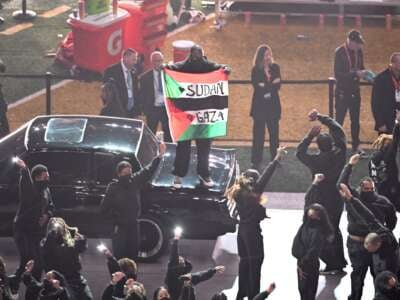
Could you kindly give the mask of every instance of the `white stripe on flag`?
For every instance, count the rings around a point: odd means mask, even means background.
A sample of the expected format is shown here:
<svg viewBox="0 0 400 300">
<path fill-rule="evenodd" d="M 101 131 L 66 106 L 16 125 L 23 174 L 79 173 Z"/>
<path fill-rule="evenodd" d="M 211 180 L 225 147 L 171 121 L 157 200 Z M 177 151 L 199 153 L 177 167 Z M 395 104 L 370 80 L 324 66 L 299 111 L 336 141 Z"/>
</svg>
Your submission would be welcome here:
<svg viewBox="0 0 400 300">
<path fill-rule="evenodd" d="M 220 122 L 227 122 L 228 118 L 228 108 L 224 108 L 226 109 L 210 109 L 191 111 L 185 111 L 185 113 L 191 114 L 194 118 L 192 122 L 191 121 L 191 125 L 195 125 L 214 124 Z"/>
<path fill-rule="evenodd" d="M 179 82 L 179 84 L 184 90 L 180 96 L 180 98 L 190 98 L 194 99 L 199 98 L 206 98 L 212 96 L 229 96 L 228 81 L 224 81 L 220 81 L 213 83 L 191 83 Z"/>
</svg>

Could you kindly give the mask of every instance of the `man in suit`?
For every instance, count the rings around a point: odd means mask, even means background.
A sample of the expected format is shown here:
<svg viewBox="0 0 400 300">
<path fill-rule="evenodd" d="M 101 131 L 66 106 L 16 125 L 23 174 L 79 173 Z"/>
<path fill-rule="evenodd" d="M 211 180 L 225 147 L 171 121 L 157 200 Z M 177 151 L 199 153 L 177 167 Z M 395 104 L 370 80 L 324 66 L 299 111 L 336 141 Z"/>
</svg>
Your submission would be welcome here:
<svg viewBox="0 0 400 300">
<path fill-rule="evenodd" d="M 375 121 L 375 130 L 380 134 L 382 133 L 391 134 L 395 125 L 396 111 L 400 109 L 400 52 L 396 52 L 391 55 L 390 60 L 390 64 L 388 68 L 376 76 L 373 87 L 371 101 L 372 110 Z"/>
<path fill-rule="evenodd" d="M 145 73 L 140 78 L 140 95 L 143 105 L 143 110 L 147 120 L 147 124 L 153 133 L 156 132 L 158 123 L 161 122 L 162 129 L 164 132 L 164 138 L 167 143 L 172 141 L 169 128 L 168 117 L 164 101 L 164 96 L 162 78 L 162 66 L 164 57 L 162 53 L 158 51 L 154 51 L 151 55 L 151 61 L 153 68 Z"/>
<path fill-rule="evenodd" d="M 120 62 L 111 66 L 107 68 L 104 74 L 104 82 L 111 78 L 113 78 L 118 88 L 119 94 L 123 108 L 126 110 L 126 115 L 130 118 L 134 118 L 140 115 L 141 111 L 140 106 L 141 106 L 139 94 L 138 78 L 138 74 L 135 65 L 138 59 L 138 55 L 137 51 L 131 48 L 128 48 L 122 51 L 122 57 Z"/>
</svg>

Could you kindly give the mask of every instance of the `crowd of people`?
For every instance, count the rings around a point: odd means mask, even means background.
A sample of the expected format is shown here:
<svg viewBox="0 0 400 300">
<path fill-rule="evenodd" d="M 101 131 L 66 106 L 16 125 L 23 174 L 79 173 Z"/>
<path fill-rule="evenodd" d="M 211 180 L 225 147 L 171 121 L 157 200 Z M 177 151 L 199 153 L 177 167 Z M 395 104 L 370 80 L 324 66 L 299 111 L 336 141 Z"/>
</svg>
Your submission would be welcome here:
<svg viewBox="0 0 400 300">
<path fill-rule="evenodd" d="M 350 186 L 351 173 L 365 153 L 360 147 L 360 79 L 369 79 L 372 72 L 365 70 L 362 48 L 365 41 L 358 30 L 350 30 L 344 44 L 336 49 L 334 68 L 336 80 L 336 120 L 320 113 L 315 109 L 308 114 L 309 121 L 319 123 L 312 127 L 297 146 L 296 157 L 309 169 L 313 179 L 305 197 L 303 222 L 293 240 L 292 253 L 297 260 L 298 289 L 302 300 L 315 299 L 320 275 L 342 275 L 347 264 L 342 234 L 339 225 L 345 207 L 347 211 L 348 225 L 347 250 L 351 265 L 351 290 L 348 299 L 361 300 L 365 277 L 369 268 L 375 280 L 375 300 L 389 300 L 400 299 L 400 287 L 397 277 L 400 273 L 398 241 L 393 232 L 397 222 L 396 211 L 400 209 L 400 191 L 397 158 L 400 129 L 400 112 L 396 113 L 400 99 L 400 53 L 392 54 L 388 69 L 377 75 L 373 85 L 372 104 L 378 138 L 373 144 L 375 150 L 369 163 L 369 176 L 362 179 L 356 188 Z M 29 170 L 24 161 L 17 158 L 16 165 L 20 168 L 19 205 L 14 221 L 14 239 L 20 255 L 20 264 L 14 275 L 7 275 L 4 261 L 0 258 L 0 299 L 14 299 L 21 281 L 26 285 L 25 299 L 72 299 L 77 300 L 94 299 L 91 290 L 81 271 L 80 255 L 87 247 L 87 240 L 78 228 L 71 227 L 62 219 L 54 216 L 54 206 L 49 185 L 50 175 L 46 166 L 38 164 Z M 267 45 L 260 45 L 255 54 L 251 76 L 254 91 L 250 114 L 254 121 L 251 160 L 252 167 L 242 173 L 228 189 L 225 195 L 228 202 L 235 204 L 238 216 L 239 287 L 236 299 L 265 299 L 276 287 L 272 283 L 267 290 L 260 293 L 261 268 L 264 258 L 263 238 L 260 223 L 266 216 L 263 192 L 286 153 L 285 147 L 279 147 L 279 122 L 281 115 L 279 92 L 281 81 L 280 66 L 273 60 L 272 49 Z M 150 181 L 165 152 L 166 145 L 160 140 L 159 155 L 148 165 L 133 174 L 131 162 L 123 161 L 116 166 L 116 178 L 108 186 L 100 210 L 113 219 L 112 251 L 106 248 L 101 249 L 105 256 L 110 274 L 110 283 L 105 286 L 101 299 L 147 299 L 145 287 L 138 277 L 136 260 L 138 256 L 140 234 L 137 222 L 141 212 L 140 190 L 144 183 Z M 133 49 L 124 49 L 120 62 L 105 70 L 101 94 L 103 105 L 101 115 L 134 118 L 144 113 L 150 129 L 155 132 L 160 122 L 167 142 L 172 141 L 164 99 L 162 68 L 188 73 L 205 73 L 220 69 L 229 75 L 230 67 L 207 60 L 202 48 L 196 44 L 185 61 L 173 64 L 164 64 L 162 52 L 156 51 L 151 54 L 152 69 L 140 76 L 138 72 L 138 53 Z M 154 300 L 195 300 L 194 286 L 224 271 L 224 266 L 216 266 L 200 272 L 192 272 L 192 265 L 188 259 L 179 255 L 180 232 L 176 232 L 171 244 L 170 254 L 165 281 L 154 293 Z M 214 186 L 208 166 L 212 139 L 196 139 L 198 165 L 197 170 L 200 182 L 206 188 Z M 172 172 L 174 176 L 173 187 L 180 188 L 189 165 L 191 140 L 177 142 L 176 157 Z M 348 110 L 351 118 L 352 155 L 347 163 L 346 137 L 342 125 Z M 271 162 L 262 169 L 265 127 L 269 130 Z M 318 149 L 316 153 L 307 150 L 315 139 Z M 222 292 L 211 299 L 228 299 Z M 325 269 L 319 270 L 321 260 L 326 264 Z M 320 132 L 323 124 L 330 133 Z"/>
</svg>

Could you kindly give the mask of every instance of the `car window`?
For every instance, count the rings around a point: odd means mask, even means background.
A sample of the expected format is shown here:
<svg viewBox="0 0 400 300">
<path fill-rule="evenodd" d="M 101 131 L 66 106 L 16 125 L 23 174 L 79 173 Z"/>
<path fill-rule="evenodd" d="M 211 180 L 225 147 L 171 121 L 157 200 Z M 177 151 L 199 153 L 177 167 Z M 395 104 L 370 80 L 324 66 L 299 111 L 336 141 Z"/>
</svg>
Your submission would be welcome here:
<svg viewBox="0 0 400 300">
<path fill-rule="evenodd" d="M 88 181 L 89 179 L 89 154 L 80 152 L 41 152 L 31 153 L 27 159 L 29 167 L 32 167 L 37 164 L 44 164 L 48 168 L 52 185 L 68 185 L 77 184 L 79 185 Z"/>
<path fill-rule="evenodd" d="M 151 132 L 147 126 L 144 126 L 143 130 L 142 139 L 142 140 L 139 147 L 137 156 L 142 165 L 145 166 L 151 162 L 156 155 L 157 157 L 158 149 L 158 144 L 156 138 L 152 132 Z"/>
<path fill-rule="evenodd" d="M 80 143 L 83 141 L 85 129 L 87 123 L 87 119 L 75 118 L 53 118 L 48 121 L 46 130 L 44 138 L 45 142 L 50 143 L 61 143 L 75 144 Z"/>
</svg>

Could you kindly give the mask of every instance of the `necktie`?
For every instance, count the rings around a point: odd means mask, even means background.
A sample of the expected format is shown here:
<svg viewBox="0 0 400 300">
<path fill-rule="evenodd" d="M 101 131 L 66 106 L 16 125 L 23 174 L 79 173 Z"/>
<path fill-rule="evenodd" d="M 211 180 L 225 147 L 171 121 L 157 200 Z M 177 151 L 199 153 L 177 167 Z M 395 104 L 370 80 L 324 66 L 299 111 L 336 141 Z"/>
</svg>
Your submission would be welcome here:
<svg viewBox="0 0 400 300">
<path fill-rule="evenodd" d="M 127 110 L 130 111 L 133 107 L 134 106 L 133 99 L 133 93 L 132 80 L 132 76 L 131 71 L 127 70 L 127 76 L 126 80 L 127 88 L 130 92 L 131 91 L 130 95 L 132 96 L 128 96 Z M 129 93 L 127 94 L 129 95 Z"/>
</svg>

